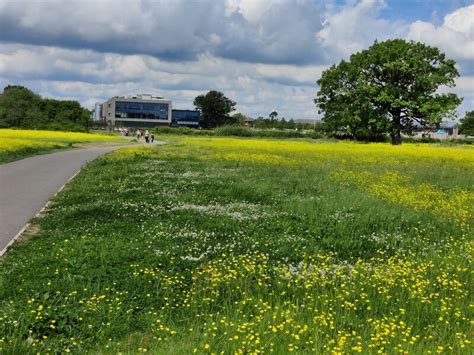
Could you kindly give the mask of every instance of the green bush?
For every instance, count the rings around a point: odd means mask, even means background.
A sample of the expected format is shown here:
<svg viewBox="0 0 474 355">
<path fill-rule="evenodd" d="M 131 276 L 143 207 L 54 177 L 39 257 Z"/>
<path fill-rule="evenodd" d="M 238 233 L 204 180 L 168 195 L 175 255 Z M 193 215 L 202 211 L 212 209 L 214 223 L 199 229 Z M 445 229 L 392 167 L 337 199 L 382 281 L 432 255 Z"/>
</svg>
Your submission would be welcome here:
<svg viewBox="0 0 474 355">
<path fill-rule="evenodd" d="M 402 141 L 408 143 L 438 143 L 442 140 L 429 137 L 423 137 L 419 138 L 415 137 L 402 137 Z"/>
<path fill-rule="evenodd" d="M 176 127 L 162 126 L 158 126 L 160 127 L 156 127 L 152 130 L 157 134 L 163 134 L 184 135 L 212 135 L 212 131 L 204 130 L 193 129 L 188 127 Z"/>
<path fill-rule="evenodd" d="M 260 129 L 237 126 L 222 126 L 212 130 L 208 130 L 194 129 L 186 127 L 175 127 L 161 126 L 155 128 L 153 131 L 157 134 L 189 135 L 198 136 L 227 136 L 246 137 L 269 138 L 306 138 L 319 139 L 325 137 L 322 133 L 318 131 L 309 130 L 305 131 L 274 129 Z"/>
<path fill-rule="evenodd" d="M 250 137 L 273 138 L 307 138 L 318 139 L 323 137 L 323 134 L 319 132 L 310 130 L 310 131 L 285 130 L 277 129 L 259 129 L 242 127 L 234 126 L 224 126 L 218 128 L 214 130 L 215 136 L 231 136 Z"/>
<path fill-rule="evenodd" d="M 253 137 L 258 136 L 254 133 L 257 131 L 244 127 L 234 126 L 221 126 L 223 127 L 215 128 L 214 132 L 216 136 L 234 136 L 249 137 Z"/>
</svg>

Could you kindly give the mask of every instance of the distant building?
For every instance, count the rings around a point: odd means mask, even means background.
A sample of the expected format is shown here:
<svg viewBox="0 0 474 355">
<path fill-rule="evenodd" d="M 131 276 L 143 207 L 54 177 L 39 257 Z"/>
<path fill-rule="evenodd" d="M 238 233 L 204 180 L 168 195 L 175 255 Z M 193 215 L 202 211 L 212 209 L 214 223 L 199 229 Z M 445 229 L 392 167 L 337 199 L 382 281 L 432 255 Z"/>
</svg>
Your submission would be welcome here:
<svg viewBox="0 0 474 355">
<path fill-rule="evenodd" d="M 172 125 L 175 126 L 185 126 L 189 127 L 198 128 L 199 126 L 200 112 L 195 110 L 185 110 L 173 109 L 172 112 Z"/>
<path fill-rule="evenodd" d="M 435 125 L 426 127 L 420 127 L 416 130 L 415 137 L 428 137 L 436 139 L 443 139 L 441 140 L 449 139 L 464 138 L 464 136 L 459 134 L 458 127 L 458 123 L 453 121 L 442 121 L 439 125 Z"/>
<path fill-rule="evenodd" d="M 172 117 L 172 104 L 171 100 L 166 100 L 161 97 L 155 97 L 151 95 L 142 94 L 142 95 L 127 97 L 113 97 L 102 104 L 102 117 L 110 127 L 122 126 L 129 127 L 152 127 L 160 125 L 170 125 Z"/>
<path fill-rule="evenodd" d="M 254 125 L 254 119 L 249 117 L 245 117 L 244 124 L 245 127 L 253 127 Z"/>
</svg>

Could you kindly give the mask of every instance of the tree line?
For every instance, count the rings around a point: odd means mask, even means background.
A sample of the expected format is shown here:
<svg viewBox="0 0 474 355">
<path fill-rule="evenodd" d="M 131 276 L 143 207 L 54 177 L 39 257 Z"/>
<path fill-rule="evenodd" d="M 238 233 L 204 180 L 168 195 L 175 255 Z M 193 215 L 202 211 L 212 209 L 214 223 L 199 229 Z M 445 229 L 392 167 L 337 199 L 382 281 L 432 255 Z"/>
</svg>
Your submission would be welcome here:
<svg viewBox="0 0 474 355">
<path fill-rule="evenodd" d="M 76 131 L 88 131 L 92 121 L 90 111 L 82 107 L 78 101 L 72 100 L 60 100 L 44 98 L 25 87 L 17 85 L 7 85 L 0 95 L 0 128 L 14 128 L 37 129 L 61 130 Z"/>
<path fill-rule="evenodd" d="M 213 90 L 206 94 L 197 96 L 194 101 L 194 105 L 200 112 L 200 126 L 208 129 L 223 126 L 244 126 L 246 121 L 250 118 L 240 113 L 236 113 L 231 116 L 231 112 L 235 111 L 236 102 L 228 98 L 221 92 Z M 303 122 L 299 122 L 292 119 L 286 120 L 284 117 L 280 119 L 277 118 L 278 114 L 276 111 L 272 111 L 267 118 L 260 116 L 255 119 L 250 119 L 253 127 L 264 129 L 272 128 L 281 129 L 315 129 L 315 123 Z"/>
</svg>

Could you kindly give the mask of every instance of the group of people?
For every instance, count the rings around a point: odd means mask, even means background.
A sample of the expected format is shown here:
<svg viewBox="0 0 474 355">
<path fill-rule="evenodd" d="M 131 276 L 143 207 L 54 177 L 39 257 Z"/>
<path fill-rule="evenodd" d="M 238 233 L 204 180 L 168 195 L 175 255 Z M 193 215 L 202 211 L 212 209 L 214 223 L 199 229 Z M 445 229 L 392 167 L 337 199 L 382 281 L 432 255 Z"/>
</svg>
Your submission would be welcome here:
<svg viewBox="0 0 474 355">
<path fill-rule="evenodd" d="M 145 143 L 153 143 L 154 141 L 154 134 L 152 131 L 151 133 L 147 130 L 144 131 L 144 132 L 139 129 L 137 129 L 136 133 L 136 137 L 137 141 L 140 141 L 141 137 L 145 139 Z"/>
<path fill-rule="evenodd" d="M 119 131 L 121 135 L 125 136 L 129 136 L 131 132 L 130 129 L 131 128 L 120 128 L 122 127 L 118 128 Z"/>
</svg>

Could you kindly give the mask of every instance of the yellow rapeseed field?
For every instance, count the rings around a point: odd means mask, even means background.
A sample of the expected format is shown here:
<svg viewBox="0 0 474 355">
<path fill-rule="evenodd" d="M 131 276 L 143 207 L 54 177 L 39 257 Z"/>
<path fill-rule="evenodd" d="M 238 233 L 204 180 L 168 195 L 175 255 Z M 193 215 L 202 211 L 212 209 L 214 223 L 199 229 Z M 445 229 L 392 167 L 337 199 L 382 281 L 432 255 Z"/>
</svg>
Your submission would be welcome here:
<svg viewBox="0 0 474 355">
<path fill-rule="evenodd" d="M 213 150 L 215 154 L 224 159 L 234 160 L 253 161 L 260 163 L 281 163 L 283 157 L 288 164 L 309 164 L 314 163 L 318 160 L 333 160 L 344 163 L 354 162 L 359 165 L 374 164 L 386 165 L 397 164 L 415 164 L 421 161 L 435 162 L 436 164 L 453 163 L 474 168 L 474 146 L 449 147 L 423 144 L 407 144 L 399 146 L 392 146 L 388 144 L 378 143 L 363 144 L 351 142 L 331 142 L 319 143 L 290 141 L 220 138 L 192 138 L 182 139 L 181 142 L 191 147 L 205 147 Z M 275 156 L 281 157 L 273 160 Z"/>
<path fill-rule="evenodd" d="M 421 144 L 408 144 L 400 146 L 394 146 L 379 143 L 363 144 L 349 142 L 335 143 L 318 143 L 268 140 L 188 138 L 181 141 L 201 159 L 215 159 L 248 162 L 258 164 L 280 164 L 297 167 L 312 166 L 319 164 L 332 165 L 338 168 L 330 175 L 337 180 L 347 183 L 353 183 L 376 197 L 388 200 L 394 203 L 411 207 L 417 210 L 425 210 L 444 216 L 451 217 L 464 225 L 473 219 L 474 211 L 474 192 L 460 187 L 447 188 L 435 183 L 424 181 L 417 183 L 403 173 L 407 169 L 411 171 L 422 170 L 427 168 L 434 169 L 439 165 L 457 171 L 474 172 L 474 150 L 472 146 L 449 147 Z M 197 148 L 203 148 L 208 151 L 200 157 L 200 152 Z"/>
<path fill-rule="evenodd" d="M 74 143 L 85 142 L 100 142 L 117 140 L 117 137 L 107 135 L 83 133 L 71 132 L 42 131 L 40 130 L 24 130 L 0 129 L 0 161 L 4 159 L 7 160 L 8 156 L 16 155 L 18 157 L 25 155 L 29 155 L 42 150 L 67 147 Z"/>
</svg>

